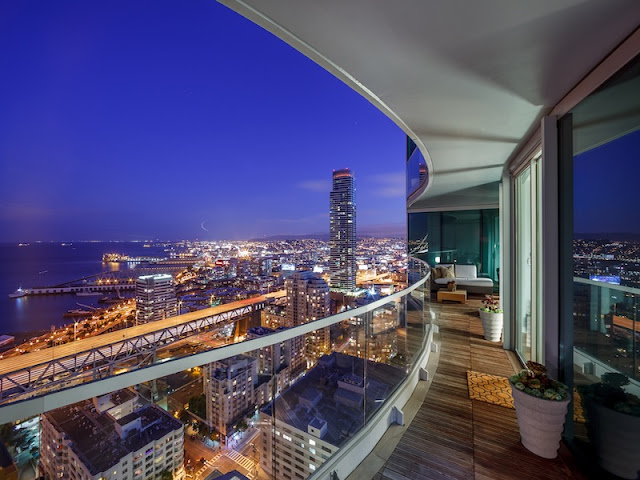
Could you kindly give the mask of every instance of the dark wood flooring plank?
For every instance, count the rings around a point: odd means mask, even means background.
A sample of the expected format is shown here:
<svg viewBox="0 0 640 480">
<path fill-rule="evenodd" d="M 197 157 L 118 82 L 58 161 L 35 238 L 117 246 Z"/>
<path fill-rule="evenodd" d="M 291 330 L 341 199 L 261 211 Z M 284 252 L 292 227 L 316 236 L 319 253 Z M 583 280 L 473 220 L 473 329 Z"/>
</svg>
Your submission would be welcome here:
<svg viewBox="0 0 640 480">
<path fill-rule="evenodd" d="M 501 345 L 485 341 L 482 336 L 482 328 L 477 311 L 480 300 L 470 300 L 467 305 L 433 303 L 427 306 L 435 313 L 440 330 L 441 352 L 436 374 L 425 401 L 389 459 L 374 480 L 449 480 L 462 479 L 491 480 L 576 479 L 562 457 L 552 460 L 542 459 L 528 452 L 521 444 L 514 410 L 468 399 L 466 372 L 470 370 L 502 376 L 508 376 L 515 372 Z"/>
</svg>

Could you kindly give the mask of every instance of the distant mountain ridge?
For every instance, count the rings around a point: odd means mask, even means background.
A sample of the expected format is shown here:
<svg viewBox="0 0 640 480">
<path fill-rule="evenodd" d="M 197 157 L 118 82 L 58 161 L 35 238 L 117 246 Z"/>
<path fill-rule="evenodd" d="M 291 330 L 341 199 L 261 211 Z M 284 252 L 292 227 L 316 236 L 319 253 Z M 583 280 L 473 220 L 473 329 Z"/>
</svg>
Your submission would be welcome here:
<svg viewBox="0 0 640 480">
<path fill-rule="evenodd" d="M 329 234 L 316 233 L 314 234 L 310 234 L 292 235 L 282 234 L 262 237 L 249 239 L 250 242 L 265 241 L 273 241 L 296 240 L 313 239 L 325 241 L 329 241 Z M 368 234 L 363 233 L 356 236 L 359 238 L 405 238 L 406 236 L 402 234 L 386 234 L 382 233 L 376 234 Z"/>
<path fill-rule="evenodd" d="M 297 235 L 291 234 L 282 234 L 260 237 L 252 238 L 247 241 L 271 241 L 292 240 L 315 239 L 319 240 L 328 241 L 329 239 L 329 234 L 316 233 L 314 234 L 301 234 Z"/>
<path fill-rule="evenodd" d="M 640 233 L 626 232 L 609 232 L 605 233 L 574 233 L 574 239 L 596 240 L 619 241 L 631 241 L 640 242 Z"/>
</svg>

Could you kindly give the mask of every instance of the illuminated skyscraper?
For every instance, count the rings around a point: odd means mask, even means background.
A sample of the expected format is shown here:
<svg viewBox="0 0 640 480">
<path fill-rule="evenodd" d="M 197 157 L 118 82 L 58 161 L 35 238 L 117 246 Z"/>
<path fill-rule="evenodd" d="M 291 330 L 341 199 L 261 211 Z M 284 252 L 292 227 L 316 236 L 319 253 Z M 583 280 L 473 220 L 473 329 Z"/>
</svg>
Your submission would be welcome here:
<svg viewBox="0 0 640 480">
<path fill-rule="evenodd" d="M 152 321 L 160 320 L 177 315 L 177 302 L 175 286 L 172 276 L 167 274 L 151 275 L 141 276 L 137 279 L 136 286 L 136 319 L 137 323 L 146 323 Z"/>
<path fill-rule="evenodd" d="M 332 288 L 350 292 L 355 290 L 356 282 L 356 264 L 355 260 L 356 238 L 355 178 L 349 169 L 333 171 L 333 188 L 330 194 L 330 283 Z"/>
</svg>

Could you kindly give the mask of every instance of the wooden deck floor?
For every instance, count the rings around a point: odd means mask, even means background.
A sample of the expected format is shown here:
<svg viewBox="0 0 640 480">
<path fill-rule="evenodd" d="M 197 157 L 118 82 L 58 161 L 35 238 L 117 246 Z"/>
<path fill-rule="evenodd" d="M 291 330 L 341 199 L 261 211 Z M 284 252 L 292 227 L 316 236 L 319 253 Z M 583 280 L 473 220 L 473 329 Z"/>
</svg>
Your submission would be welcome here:
<svg viewBox="0 0 640 480">
<path fill-rule="evenodd" d="M 581 477 L 574 474 L 561 455 L 554 460 L 545 460 L 530 453 L 521 444 L 514 410 L 469 399 L 466 376 L 467 370 L 506 376 L 513 373 L 514 369 L 501 345 L 493 344 L 482 339 L 482 329 L 477 312 L 480 302 L 472 300 L 466 305 L 431 303 L 430 307 L 435 313 L 440 330 L 441 352 L 436 374 L 422 406 L 383 468 L 374 476 L 374 480 L 471 479 L 572 479 Z"/>
</svg>

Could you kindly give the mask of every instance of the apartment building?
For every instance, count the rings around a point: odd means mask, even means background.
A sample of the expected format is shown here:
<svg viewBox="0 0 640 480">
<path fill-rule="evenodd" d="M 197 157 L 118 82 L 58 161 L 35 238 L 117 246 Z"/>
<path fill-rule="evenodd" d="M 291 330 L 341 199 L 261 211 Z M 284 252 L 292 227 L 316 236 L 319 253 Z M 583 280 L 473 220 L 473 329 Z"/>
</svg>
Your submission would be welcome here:
<svg viewBox="0 0 640 480">
<path fill-rule="evenodd" d="M 108 401 L 88 400 L 50 411 L 42 415 L 41 455 L 40 464 L 46 478 L 76 480 L 148 480 L 160 478 L 163 472 L 169 471 L 176 480 L 184 479 L 184 432 L 182 423 L 157 406 L 153 405 L 135 409 L 129 413 L 133 398 L 126 390 L 110 394 Z"/>
<path fill-rule="evenodd" d="M 206 400 L 207 423 L 221 435 L 222 441 L 226 442 L 235 431 L 236 424 L 255 406 L 255 387 L 258 383 L 258 364 L 257 359 L 247 355 L 239 355 L 205 365 L 204 370 L 204 385 Z"/>
</svg>

